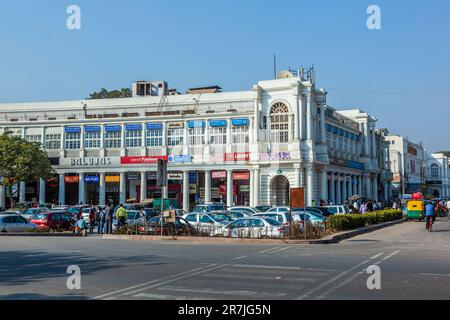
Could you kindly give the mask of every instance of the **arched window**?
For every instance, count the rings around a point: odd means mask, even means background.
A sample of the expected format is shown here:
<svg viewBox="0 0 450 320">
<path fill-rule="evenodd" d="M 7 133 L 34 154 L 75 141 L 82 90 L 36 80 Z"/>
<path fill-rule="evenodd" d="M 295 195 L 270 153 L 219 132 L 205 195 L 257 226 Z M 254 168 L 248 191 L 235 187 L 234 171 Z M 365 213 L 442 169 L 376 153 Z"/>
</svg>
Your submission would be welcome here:
<svg viewBox="0 0 450 320">
<path fill-rule="evenodd" d="M 433 180 L 437 180 L 440 179 L 440 173 L 439 166 L 437 164 L 433 164 L 431 165 L 431 169 L 430 171 L 431 177 Z"/>
<path fill-rule="evenodd" d="M 270 114 L 271 123 L 270 124 L 271 142 L 276 143 L 285 143 L 289 142 L 289 108 L 283 103 L 276 103 L 271 107 Z"/>
</svg>

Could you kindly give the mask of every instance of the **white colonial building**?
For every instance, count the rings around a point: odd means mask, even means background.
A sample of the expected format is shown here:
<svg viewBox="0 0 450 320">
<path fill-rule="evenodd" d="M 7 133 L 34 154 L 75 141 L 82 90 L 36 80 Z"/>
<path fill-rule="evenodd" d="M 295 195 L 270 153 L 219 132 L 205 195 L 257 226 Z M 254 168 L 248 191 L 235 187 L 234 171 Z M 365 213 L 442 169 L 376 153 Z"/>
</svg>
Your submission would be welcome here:
<svg viewBox="0 0 450 320">
<path fill-rule="evenodd" d="M 275 80 L 261 81 L 249 91 L 235 92 L 222 92 L 218 86 L 192 89 L 183 95 L 168 89 L 166 82 L 136 82 L 133 86 L 133 98 L 8 104 L 0 104 L 0 132 L 11 131 L 27 140 L 41 142 L 58 176 L 38 183 L 20 183 L 19 201 L 58 202 L 62 204 L 121 202 L 168 197 L 187 211 L 196 200 L 223 201 L 228 204 L 269 205 L 289 205 L 290 188 L 305 186 L 308 206 L 321 200 L 342 203 L 355 194 L 378 200 L 377 176 L 379 169 L 375 138 L 376 119 L 360 110 L 337 111 L 326 104 L 327 92 L 316 87 L 314 69 L 300 70 L 280 73 Z M 156 186 L 156 161 L 163 157 L 169 160 L 169 187 L 161 189 Z M 5 203 L 5 190 L 0 186 L 0 206 Z"/>
<path fill-rule="evenodd" d="M 449 165 L 449 161 L 448 157 L 441 153 L 436 153 L 428 155 L 427 163 L 427 194 L 434 198 L 448 198 L 450 195 L 449 191 L 450 174 Z"/>
</svg>

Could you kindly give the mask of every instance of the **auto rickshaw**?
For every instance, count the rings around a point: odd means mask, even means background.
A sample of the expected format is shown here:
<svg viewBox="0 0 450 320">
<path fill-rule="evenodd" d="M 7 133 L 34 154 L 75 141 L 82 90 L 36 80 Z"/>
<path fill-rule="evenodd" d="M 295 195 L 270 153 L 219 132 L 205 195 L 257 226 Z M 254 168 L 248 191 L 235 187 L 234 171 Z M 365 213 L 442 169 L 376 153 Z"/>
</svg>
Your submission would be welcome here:
<svg viewBox="0 0 450 320">
<path fill-rule="evenodd" d="M 423 195 L 420 193 L 414 193 L 411 197 L 411 198 L 407 203 L 407 220 L 417 220 L 422 221 L 425 217 L 424 213 L 425 211 L 425 203 Z"/>
</svg>

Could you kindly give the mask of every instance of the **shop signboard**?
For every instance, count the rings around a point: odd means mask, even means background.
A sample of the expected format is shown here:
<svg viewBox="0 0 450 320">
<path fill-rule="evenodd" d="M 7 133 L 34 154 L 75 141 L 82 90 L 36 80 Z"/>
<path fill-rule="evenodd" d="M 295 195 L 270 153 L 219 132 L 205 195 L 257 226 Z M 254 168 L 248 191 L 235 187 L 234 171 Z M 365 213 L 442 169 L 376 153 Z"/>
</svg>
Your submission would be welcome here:
<svg viewBox="0 0 450 320">
<path fill-rule="evenodd" d="M 232 177 L 234 181 L 246 181 L 250 179 L 250 173 L 248 172 L 235 172 L 237 173 L 233 173 Z"/>
<path fill-rule="evenodd" d="M 214 171 L 216 172 L 212 172 L 212 179 L 222 179 L 227 178 L 227 172 L 225 171 Z"/>
<path fill-rule="evenodd" d="M 153 164 L 157 164 L 159 159 L 160 160 L 168 160 L 168 156 L 141 156 L 137 157 L 121 157 L 121 164 L 124 165 L 138 165 Z"/>
<path fill-rule="evenodd" d="M 226 153 L 225 156 L 225 161 L 230 162 L 239 162 L 243 161 L 247 162 L 250 161 L 250 153 L 248 152 L 241 152 L 239 153 Z"/>
<path fill-rule="evenodd" d="M 119 158 L 107 157 L 89 157 L 85 158 L 64 158 L 60 159 L 60 166 L 73 168 L 74 167 L 101 167 L 101 168 L 114 166 L 120 164 Z"/>
<path fill-rule="evenodd" d="M 290 152 L 278 152 L 274 153 L 261 153 L 259 158 L 261 162 L 262 161 L 281 161 L 290 160 L 292 159 L 291 154 Z"/>
</svg>

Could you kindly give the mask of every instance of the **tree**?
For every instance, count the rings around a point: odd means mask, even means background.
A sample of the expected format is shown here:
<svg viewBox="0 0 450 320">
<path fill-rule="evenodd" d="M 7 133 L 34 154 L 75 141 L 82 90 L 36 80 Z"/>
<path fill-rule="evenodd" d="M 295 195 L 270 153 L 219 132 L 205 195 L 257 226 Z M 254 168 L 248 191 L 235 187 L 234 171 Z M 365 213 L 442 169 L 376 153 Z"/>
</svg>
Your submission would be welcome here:
<svg viewBox="0 0 450 320">
<path fill-rule="evenodd" d="M 436 153 L 441 153 L 445 155 L 446 157 L 450 157 L 450 151 L 441 151 Z"/>
<path fill-rule="evenodd" d="M 0 182 L 3 185 L 9 190 L 10 202 L 12 208 L 14 205 L 14 195 L 12 189 L 14 185 L 22 181 L 27 183 L 36 182 L 43 178 L 45 179 L 49 177 L 53 171 L 49 160 L 40 143 L 33 142 L 29 142 L 19 137 L 11 135 L 11 132 L 6 132 L 0 136 L 0 177 L 4 177 Z"/>
<path fill-rule="evenodd" d="M 98 92 L 94 91 L 94 92 L 90 94 L 88 99 L 108 99 L 123 98 L 127 98 L 132 97 L 132 93 L 131 89 L 127 88 L 123 88 L 120 90 L 116 90 L 108 91 L 107 89 L 103 88 Z"/>
</svg>

